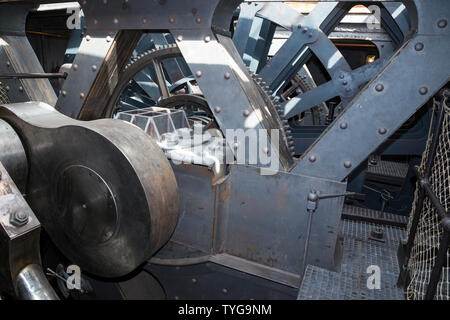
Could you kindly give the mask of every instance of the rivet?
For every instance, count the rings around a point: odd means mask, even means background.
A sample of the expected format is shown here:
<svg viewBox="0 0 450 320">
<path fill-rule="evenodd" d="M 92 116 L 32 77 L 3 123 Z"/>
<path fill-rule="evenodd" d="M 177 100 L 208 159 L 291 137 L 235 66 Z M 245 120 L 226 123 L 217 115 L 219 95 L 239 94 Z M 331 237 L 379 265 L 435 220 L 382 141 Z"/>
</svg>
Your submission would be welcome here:
<svg viewBox="0 0 450 320">
<path fill-rule="evenodd" d="M 85 95 L 82 91 L 80 94 L 80 99 L 84 99 L 85 97 Z"/>
<path fill-rule="evenodd" d="M 112 40 L 113 39 L 109 36 L 107 36 L 106 39 L 107 42 L 111 42 Z"/>
<path fill-rule="evenodd" d="M 235 149 L 238 149 L 239 145 L 238 141 L 237 143 L 236 141 L 233 145 L 234 150 Z"/>
<path fill-rule="evenodd" d="M 216 106 L 215 105 L 214 110 L 216 113 L 220 113 L 221 111 L 221 107 L 220 106 Z"/>
<path fill-rule="evenodd" d="M 228 293 L 228 290 L 225 288 L 223 288 L 222 291 L 225 295 L 226 294 Z"/>
<path fill-rule="evenodd" d="M 78 64 L 74 64 L 73 66 L 73 70 L 77 71 L 79 67 Z"/>
<path fill-rule="evenodd" d="M 198 70 L 200 71 L 196 71 L 196 76 L 198 77 L 202 77 L 202 71 Z"/>
<path fill-rule="evenodd" d="M 382 127 L 381 126 L 378 130 L 378 133 L 382 135 L 386 134 L 387 130 L 386 128 Z"/>
<path fill-rule="evenodd" d="M 95 65 L 92 66 L 92 71 L 95 72 L 97 71 L 97 66 Z"/>
<path fill-rule="evenodd" d="M 297 27 L 299 29 L 301 29 L 302 25 L 300 24 L 298 24 Z"/>
<path fill-rule="evenodd" d="M 424 86 L 423 86 L 419 88 L 419 93 L 422 95 L 426 95 L 428 92 L 428 88 Z"/>
<path fill-rule="evenodd" d="M 142 21 L 143 24 L 147 24 L 148 21 L 147 18 L 143 18 Z"/>
<path fill-rule="evenodd" d="M 314 163 L 317 159 L 315 155 L 311 155 L 311 157 L 310 155 L 308 160 L 313 163 L 313 161 Z"/>
<path fill-rule="evenodd" d="M 85 39 L 87 40 L 85 41 L 90 41 L 91 39 L 92 38 L 88 35 L 86 35 Z"/>
<path fill-rule="evenodd" d="M 62 90 L 61 94 L 63 94 L 61 95 L 65 97 L 67 95 L 67 91 L 63 90 Z"/>
<path fill-rule="evenodd" d="M 440 29 L 441 27 L 441 29 L 446 27 L 447 25 L 447 21 L 446 19 L 443 19 L 439 20 L 437 24 Z"/>
<path fill-rule="evenodd" d="M 94 25 L 97 25 L 98 24 L 98 20 L 96 19 L 93 20 Z"/>
<path fill-rule="evenodd" d="M 10 89 L 9 85 L 8 87 L 7 85 L 5 88 L 6 91 L 9 91 Z"/>
<path fill-rule="evenodd" d="M 414 47 L 416 51 L 419 51 L 423 50 L 424 46 L 424 44 L 420 42 L 419 42 L 415 44 L 415 47 Z"/>
<path fill-rule="evenodd" d="M 343 122 L 340 124 L 340 128 L 344 130 L 347 129 L 348 125 L 347 122 Z"/>
<path fill-rule="evenodd" d="M 175 24 L 175 18 L 173 17 L 169 17 L 169 23 L 173 24 L 174 22 Z"/>
<path fill-rule="evenodd" d="M 344 161 L 344 167 L 347 168 L 351 168 L 352 167 L 352 163 L 348 160 Z"/>
<path fill-rule="evenodd" d="M 312 38 L 313 37 L 313 33 L 311 31 L 308 35 L 309 38 Z"/>
<path fill-rule="evenodd" d="M 384 90 L 384 85 L 379 83 L 379 85 L 378 83 L 375 87 L 375 90 L 378 92 L 380 92 Z"/>
<path fill-rule="evenodd" d="M 113 21 L 114 24 L 118 24 L 119 23 L 119 19 L 118 18 L 114 18 Z"/>
<path fill-rule="evenodd" d="M 344 79 L 345 75 L 344 74 L 340 74 L 339 77 L 340 79 Z"/>
<path fill-rule="evenodd" d="M 211 37 L 209 36 L 205 36 L 204 41 L 207 43 L 211 41 Z"/>
<path fill-rule="evenodd" d="M 178 35 L 177 39 L 179 42 L 183 41 L 183 36 L 182 35 Z"/>
<path fill-rule="evenodd" d="M 344 86 L 348 84 L 348 81 L 346 80 L 345 79 L 342 83 Z"/>
<path fill-rule="evenodd" d="M 227 72 L 225 72 L 224 77 L 224 78 L 228 80 L 229 79 L 231 78 L 231 73 Z"/>
<path fill-rule="evenodd" d="M 308 31 L 308 27 L 307 29 L 306 27 L 302 29 L 302 32 L 305 33 Z"/>
<path fill-rule="evenodd" d="M 350 86 L 349 88 L 348 86 L 345 90 L 345 92 L 349 93 L 351 90 Z"/>
<path fill-rule="evenodd" d="M 21 86 L 19 86 L 18 90 L 21 92 L 25 91 L 23 90 L 25 89 Z"/>
<path fill-rule="evenodd" d="M 250 115 L 250 111 L 248 110 L 244 110 L 243 112 L 243 116 L 246 117 L 248 117 Z"/>
<path fill-rule="evenodd" d="M 6 62 L 7 67 L 11 67 L 9 66 L 11 65 L 9 61 Z"/>
<path fill-rule="evenodd" d="M 197 24 L 200 24 L 202 21 L 200 17 L 197 17 L 195 20 Z"/>
<path fill-rule="evenodd" d="M 196 277 L 195 279 L 194 277 L 192 280 L 192 283 L 196 283 L 197 281 Z"/>
<path fill-rule="evenodd" d="M 269 155 L 270 153 L 270 149 L 268 147 L 264 147 L 263 150 L 264 154 Z"/>
</svg>

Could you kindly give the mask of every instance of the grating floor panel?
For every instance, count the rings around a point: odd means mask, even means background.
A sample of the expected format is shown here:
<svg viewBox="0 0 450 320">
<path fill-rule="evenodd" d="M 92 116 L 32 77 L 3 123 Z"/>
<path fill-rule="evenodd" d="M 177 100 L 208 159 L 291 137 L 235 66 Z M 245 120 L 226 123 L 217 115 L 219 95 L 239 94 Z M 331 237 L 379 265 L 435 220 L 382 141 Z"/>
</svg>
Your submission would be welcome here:
<svg viewBox="0 0 450 320">
<path fill-rule="evenodd" d="M 383 160 L 379 160 L 376 165 L 369 164 L 367 172 L 371 174 L 390 177 L 401 178 L 403 179 L 407 176 L 409 165 L 407 162 L 387 161 Z"/>
<path fill-rule="evenodd" d="M 399 242 L 405 235 L 405 229 L 389 226 L 381 226 L 369 223 L 343 220 L 341 226 L 342 233 L 344 240 L 344 248 L 342 264 L 340 273 L 333 272 L 313 266 L 308 265 L 299 293 L 299 299 L 304 300 L 404 300 L 403 290 L 396 287 L 397 278 L 399 273 L 399 269 L 397 261 L 397 249 Z M 370 275 L 367 271 L 367 267 L 376 265 L 380 268 L 380 289 L 368 289 L 367 280 Z M 384 229 L 385 242 L 380 242 L 368 239 L 371 230 L 377 227 Z"/>
</svg>

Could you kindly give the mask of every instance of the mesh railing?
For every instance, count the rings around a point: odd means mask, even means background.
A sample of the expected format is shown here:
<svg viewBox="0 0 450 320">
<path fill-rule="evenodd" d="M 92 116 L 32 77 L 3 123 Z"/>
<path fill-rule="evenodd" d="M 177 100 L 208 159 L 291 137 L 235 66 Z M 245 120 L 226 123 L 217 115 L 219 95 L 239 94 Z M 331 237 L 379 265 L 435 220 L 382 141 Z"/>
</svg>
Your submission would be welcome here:
<svg viewBox="0 0 450 320">
<path fill-rule="evenodd" d="M 426 149 L 423 156 L 421 164 L 417 169 L 416 174 L 423 179 L 417 182 L 414 201 L 411 215 L 408 225 L 408 232 L 410 244 L 407 264 L 406 268 L 409 276 L 409 281 L 406 285 L 406 299 L 419 300 L 433 298 L 439 300 L 450 300 L 450 250 L 444 236 L 445 231 L 441 224 L 443 212 L 449 212 L 450 202 L 450 108 L 443 102 L 435 101 L 434 106 L 435 114 L 441 113 L 437 120 L 434 116 L 431 127 Z M 433 193 L 437 202 L 432 202 Z M 428 292 L 431 285 L 435 288 Z M 432 269 L 439 269 L 438 272 Z M 440 203 L 440 213 L 438 208 Z M 428 191 L 424 190 L 427 186 Z"/>
<path fill-rule="evenodd" d="M 10 103 L 10 99 L 9 98 L 6 90 L 4 85 L 0 81 L 0 102 L 1 104 L 5 104 Z"/>
</svg>

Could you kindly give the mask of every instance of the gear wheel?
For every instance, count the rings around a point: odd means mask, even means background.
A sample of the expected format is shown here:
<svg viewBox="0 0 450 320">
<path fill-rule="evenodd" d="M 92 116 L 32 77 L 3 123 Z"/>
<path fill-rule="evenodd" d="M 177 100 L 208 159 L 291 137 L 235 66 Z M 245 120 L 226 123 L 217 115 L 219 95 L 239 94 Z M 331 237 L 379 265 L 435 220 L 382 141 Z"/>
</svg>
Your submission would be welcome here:
<svg viewBox="0 0 450 320">
<path fill-rule="evenodd" d="M 263 117 L 262 126 L 268 130 L 270 136 L 270 129 L 280 129 L 280 142 L 279 144 L 280 156 L 284 169 L 288 169 L 293 166 L 294 142 L 288 122 L 284 117 L 278 100 L 271 95 L 266 84 L 262 80 L 254 74 L 250 73 L 253 80 L 264 103 Z M 159 63 L 167 59 L 174 58 L 181 58 L 182 56 L 178 46 L 174 45 L 169 45 L 160 48 L 148 51 L 140 55 L 129 63 L 122 72 L 119 77 L 118 83 L 103 113 L 104 117 L 112 117 L 117 110 L 118 105 L 125 92 L 130 85 L 133 85 L 134 79 L 141 71 L 150 66 L 154 65 L 155 60 Z M 200 89 L 194 90 L 188 88 L 196 85 L 195 79 L 191 78 L 188 78 L 184 84 L 187 94 L 172 94 L 165 81 L 156 81 L 161 93 L 165 90 L 171 94 L 167 97 L 163 97 L 158 101 L 153 101 L 154 104 L 160 106 L 182 106 L 184 101 L 197 102 L 192 105 L 201 109 L 205 106 L 206 102 L 202 96 Z M 173 90 L 179 92 L 184 87 L 178 83 L 173 85 Z M 207 112 L 206 116 L 211 117 L 213 116 L 211 112 Z M 195 91 L 195 94 L 189 94 L 191 91 Z M 196 100 L 202 99 L 201 102 Z"/>
<path fill-rule="evenodd" d="M 280 154 L 282 151 L 282 146 L 285 145 L 289 151 L 288 153 L 293 157 L 295 154 L 295 147 L 291 129 L 289 125 L 288 120 L 285 118 L 278 98 L 273 96 L 267 85 L 262 78 L 249 71 L 258 88 L 259 92 L 263 98 L 268 109 L 270 113 L 271 118 L 277 123 L 271 126 L 273 128 L 279 127 L 281 132 L 280 139 L 283 139 L 284 144 L 280 144 Z"/>
</svg>

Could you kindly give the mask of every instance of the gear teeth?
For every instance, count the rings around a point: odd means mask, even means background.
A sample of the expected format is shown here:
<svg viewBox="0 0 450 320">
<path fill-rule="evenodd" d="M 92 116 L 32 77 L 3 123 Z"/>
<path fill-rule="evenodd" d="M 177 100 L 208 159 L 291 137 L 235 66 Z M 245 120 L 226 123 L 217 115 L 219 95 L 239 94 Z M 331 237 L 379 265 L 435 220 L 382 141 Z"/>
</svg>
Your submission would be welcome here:
<svg viewBox="0 0 450 320">
<path fill-rule="evenodd" d="M 294 144 L 293 137 L 291 136 L 292 132 L 288 120 L 284 116 L 284 111 L 281 106 L 279 102 L 279 98 L 273 95 L 273 91 L 271 91 L 269 86 L 264 81 L 262 77 L 258 76 L 249 70 L 249 72 L 252 78 L 260 88 L 264 91 L 271 102 L 273 106 L 279 117 L 280 122 L 281 126 L 280 127 L 285 134 L 282 134 L 282 138 L 287 145 L 289 152 L 291 152 L 291 156 L 294 157 L 295 154 L 291 148 Z"/>
</svg>

